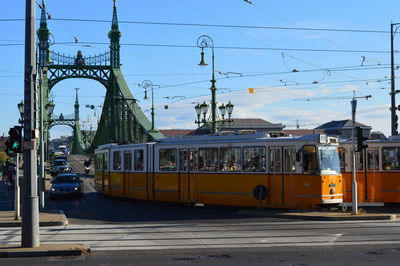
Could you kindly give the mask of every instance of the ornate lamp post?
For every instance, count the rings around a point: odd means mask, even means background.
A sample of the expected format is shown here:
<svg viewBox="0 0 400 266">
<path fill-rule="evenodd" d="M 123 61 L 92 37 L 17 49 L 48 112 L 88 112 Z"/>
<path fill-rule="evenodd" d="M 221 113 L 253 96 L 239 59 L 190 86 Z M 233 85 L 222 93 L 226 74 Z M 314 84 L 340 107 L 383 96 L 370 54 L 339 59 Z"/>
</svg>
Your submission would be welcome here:
<svg viewBox="0 0 400 266">
<path fill-rule="evenodd" d="M 197 42 L 197 46 L 201 49 L 201 60 L 199 64 L 200 66 L 204 66 L 209 65 L 205 62 L 204 55 L 204 48 L 211 48 L 212 54 L 212 70 L 211 89 L 210 87 L 211 93 L 211 120 L 207 123 L 211 123 L 211 133 L 214 134 L 217 132 L 217 122 L 224 122 L 224 117 L 226 113 L 227 109 L 226 109 L 228 105 L 222 105 L 218 107 L 221 113 L 222 119 L 221 121 L 217 121 L 217 117 L 216 110 L 217 109 L 216 94 L 217 89 L 215 85 L 216 81 L 215 79 L 214 48 L 214 43 L 212 38 L 206 35 L 203 35 L 198 38 Z M 197 114 L 197 119 L 196 123 L 200 126 L 200 123 L 207 124 L 206 115 L 208 111 L 209 106 L 204 102 L 203 104 L 199 104 L 195 106 L 196 116 Z M 233 104 L 229 103 L 230 110 L 229 117 L 229 121 L 226 122 L 231 122 L 230 117 L 233 110 Z M 200 114 L 203 113 L 203 118 L 200 122 Z"/>
<path fill-rule="evenodd" d="M 204 55 L 204 48 L 211 48 L 212 54 L 212 70 L 211 89 L 210 87 L 212 97 L 211 100 L 211 132 L 212 134 L 216 133 L 216 91 L 217 89 L 215 85 L 216 81 L 215 82 L 214 55 L 214 43 L 212 38 L 206 35 L 203 35 L 198 38 L 197 42 L 197 46 L 202 49 L 201 50 L 201 60 L 199 64 L 200 66 L 204 66 L 209 65 L 205 62 Z"/>
<path fill-rule="evenodd" d="M 150 88 L 151 88 L 152 108 L 151 106 L 151 131 L 156 131 L 155 128 L 155 116 L 154 99 L 154 89 L 153 91 L 154 86 L 158 86 L 160 85 L 155 85 L 149 80 L 144 80 L 139 86 L 145 89 L 145 94 L 144 99 L 146 100 L 148 99 L 147 94 L 147 89 Z"/>
<path fill-rule="evenodd" d="M 49 101 L 45 107 L 48 116 L 47 127 L 47 132 L 49 131 L 51 124 L 52 120 L 51 118 L 55 107 L 55 103 L 54 105 L 53 101 Z M 46 142 L 46 145 L 48 145 L 49 141 L 47 138 Z M 49 132 L 46 137 L 49 138 Z M 47 155 L 47 148 L 46 150 L 46 157 Z"/>
</svg>

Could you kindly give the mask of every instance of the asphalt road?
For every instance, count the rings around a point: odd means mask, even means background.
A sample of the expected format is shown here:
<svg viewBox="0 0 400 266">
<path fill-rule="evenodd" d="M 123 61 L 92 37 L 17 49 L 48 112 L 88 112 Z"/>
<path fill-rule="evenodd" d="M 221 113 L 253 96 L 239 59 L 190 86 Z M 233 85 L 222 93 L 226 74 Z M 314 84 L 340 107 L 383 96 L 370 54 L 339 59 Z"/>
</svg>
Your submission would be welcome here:
<svg viewBox="0 0 400 266">
<path fill-rule="evenodd" d="M 247 208 L 236 208 L 212 206 L 202 207 L 191 207 L 178 204 L 157 202 L 109 197 L 99 194 L 95 191 L 93 174 L 94 169 L 92 167 L 89 175 L 84 174 L 83 162 L 87 157 L 83 155 L 71 155 L 68 159 L 75 172 L 79 173 L 84 181 L 83 186 L 84 195 L 83 199 L 68 199 L 46 200 L 46 209 L 59 210 L 63 210 L 67 217 L 70 224 L 91 224 L 114 223 L 162 222 L 168 222 L 185 221 L 187 222 L 200 220 L 205 221 L 213 221 L 233 219 L 233 220 L 260 219 L 267 219 L 270 221 L 280 221 L 281 219 L 272 217 L 266 218 L 260 218 L 256 211 L 252 213 L 246 212 Z"/>
<path fill-rule="evenodd" d="M 400 221 L 307 221 L 277 218 L 273 216 L 273 211 L 262 218 L 255 210 L 240 208 L 214 207 L 193 207 L 162 203 L 105 197 L 96 193 L 93 188 L 93 176 L 83 177 L 85 197 L 81 200 L 69 199 L 46 201 L 46 209 L 63 209 L 70 224 L 64 227 L 49 227 L 40 229 L 41 243 L 45 244 L 70 243 L 86 243 L 94 250 L 91 255 L 78 257 L 22 258 L 0 260 L 0 264 L 9 265 L 68 265 L 72 263 L 76 265 L 183 265 L 191 264 L 198 265 L 395 265 L 400 264 Z M 2 228 L 0 232 L 1 237 L 12 243 L 20 243 L 20 229 Z M 80 159 L 72 162 L 79 167 Z"/>
</svg>

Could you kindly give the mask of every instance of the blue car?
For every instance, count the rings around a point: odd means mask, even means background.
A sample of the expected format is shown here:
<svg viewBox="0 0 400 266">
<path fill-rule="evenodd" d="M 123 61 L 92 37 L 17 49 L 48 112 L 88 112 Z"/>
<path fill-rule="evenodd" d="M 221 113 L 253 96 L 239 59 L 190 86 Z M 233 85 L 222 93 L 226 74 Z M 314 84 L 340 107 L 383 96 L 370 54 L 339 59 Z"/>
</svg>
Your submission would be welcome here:
<svg viewBox="0 0 400 266">
<path fill-rule="evenodd" d="M 65 197 L 72 197 L 70 196 L 81 198 L 83 197 L 83 189 L 82 184 L 83 182 L 76 173 L 65 173 L 57 176 L 51 181 L 51 187 L 49 192 L 50 198 L 51 199 Z"/>
</svg>

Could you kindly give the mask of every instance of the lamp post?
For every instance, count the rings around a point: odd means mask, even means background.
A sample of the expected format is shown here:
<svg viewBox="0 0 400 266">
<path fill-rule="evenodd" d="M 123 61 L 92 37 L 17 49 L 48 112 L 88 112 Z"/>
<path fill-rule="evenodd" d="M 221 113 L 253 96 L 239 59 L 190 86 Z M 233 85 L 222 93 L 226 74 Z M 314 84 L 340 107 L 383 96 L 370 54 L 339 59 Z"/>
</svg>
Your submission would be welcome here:
<svg viewBox="0 0 400 266">
<path fill-rule="evenodd" d="M 21 211 L 20 204 L 20 188 L 19 167 L 19 153 L 17 153 L 16 160 L 16 176 L 14 190 L 14 196 L 15 194 L 14 201 L 14 218 L 15 220 L 19 220 Z M 22 99 L 21 102 L 17 104 L 18 110 L 20 114 L 20 118 L 18 122 L 23 126 L 24 118 L 24 103 Z"/>
<path fill-rule="evenodd" d="M 48 102 L 46 106 L 45 106 L 48 117 L 47 126 L 47 130 L 48 132 L 51 126 L 52 118 L 51 118 L 54 111 L 55 105 L 53 101 L 51 100 L 52 101 Z M 48 147 L 46 150 L 46 156 L 44 157 L 47 157 L 47 151 Z M 49 136 L 49 133 L 46 135 Z M 48 143 L 48 140 L 45 142 Z"/>
<path fill-rule="evenodd" d="M 156 131 L 155 128 L 155 116 L 154 99 L 154 86 L 158 86 L 159 88 L 159 85 L 155 85 L 149 80 L 144 80 L 139 86 L 145 89 L 145 94 L 144 99 L 146 100 L 148 99 L 147 94 L 147 89 L 150 88 L 151 88 L 151 96 L 152 100 L 151 113 L 151 130 L 152 132 Z"/>
<path fill-rule="evenodd" d="M 399 27 L 400 23 L 391 23 L 391 90 L 390 94 L 391 98 L 391 109 L 390 107 L 391 113 L 391 136 L 398 135 L 397 126 L 398 116 L 396 115 L 395 96 L 398 92 L 395 89 L 395 83 L 394 62 L 394 36 L 397 31 Z"/>
<path fill-rule="evenodd" d="M 222 121 L 217 121 L 217 117 L 216 108 L 217 110 L 216 93 L 217 89 L 215 85 L 216 81 L 215 79 L 214 46 L 214 42 L 212 38 L 206 35 L 203 35 L 198 38 L 197 42 L 197 46 L 201 49 L 201 60 L 199 64 L 200 66 L 204 66 L 209 65 L 205 62 L 204 55 L 204 48 L 211 48 L 212 54 L 212 70 L 211 89 L 210 87 L 211 93 L 211 119 L 209 122 L 211 125 L 211 133 L 214 134 L 217 132 L 217 122 L 224 122 L 224 117 L 227 110 L 229 115 L 229 122 L 231 122 L 230 119 L 233 109 L 233 104 L 229 103 L 229 112 L 226 105 L 222 104 L 219 108 L 222 117 Z M 197 119 L 196 123 L 200 126 L 200 123 L 207 124 L 206 115 L 209 107 L 204 101 L 203 104 L 199 104 L 195 106 L 196 116 L 197 114 Z M 199 119 L 202 112 L 203 116 L 202 120 Z"/>
<path fill-rule="evenodd" d="M 212 38 L 206 35 L 203 35 L 198 38 L 197 42 L 197 46 L 202 49 L 201 50 L 201 60 L 199 64 L 200 66 L 204 66 L 209 65 L 205 62 L 204 55 L 204 48 L 211 48 L 212 54 L 212 70 L 211 89 L 210 87 L 212 97 L 211 98 L 211 132 L 212 134 L 216 133 L 216 91 L 217 89 L 215 85 L 216 81 L 215 79 L 214 48 L 214 43 Z"/>
</svg>

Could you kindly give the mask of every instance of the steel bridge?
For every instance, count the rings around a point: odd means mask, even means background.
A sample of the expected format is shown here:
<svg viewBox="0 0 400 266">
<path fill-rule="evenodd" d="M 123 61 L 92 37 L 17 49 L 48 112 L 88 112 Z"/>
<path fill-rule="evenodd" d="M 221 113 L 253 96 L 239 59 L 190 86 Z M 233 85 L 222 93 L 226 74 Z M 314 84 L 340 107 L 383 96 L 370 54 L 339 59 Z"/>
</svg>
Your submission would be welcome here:
<svg viewBox="0 0 400 266">
<path fill-rule="evenodd" d="M 50 50 L 50 31 L 47 26 L 47 15 L 44 0 L 42 0 L 42 5 L 40 26 L 37 32 L 38 36 L 37 63 L 41 78 L 40 89 L 43 93 L 43 102 L 39 104 L 39 108 L 43 108 L 44 113 L 43 122 L 49 124 L 44 133 L 44 137 L 48 144 L 49 136 L 49 130 L 52 126 L 61 125 L 71 126 L 74 132 L 72 153 L 78 154 L 85 153 L 93 153 L 97 146 L 107 143 L 137 143 L 153 141 L 164 136 L 158 130 L 151 130 L 151 123 L 140 108 L 128 87 L 120 68 L 120 44 L 121 32 L 119 31 L 117 14 L 116 1 L 114 1 L 111 28 L 108 34 L 110 41 L 110 50 L 93 56 L 85 56 L 79 51 L 73 56 Z M 83 146 L 82 134 L 79 125 L 79 107 L 78 98 L 76 97 L 74 118 L 69 119 L 49 118 L 44 107 L 48 104 L 51 90 L 58 82 L 74 78 L 82 78 L 95 80 L 102 84 L 106 89 L 105 99 L 98 128 L 91 144 L 86 150 Z"/>
</svg>

